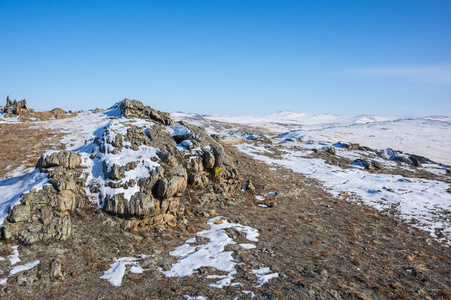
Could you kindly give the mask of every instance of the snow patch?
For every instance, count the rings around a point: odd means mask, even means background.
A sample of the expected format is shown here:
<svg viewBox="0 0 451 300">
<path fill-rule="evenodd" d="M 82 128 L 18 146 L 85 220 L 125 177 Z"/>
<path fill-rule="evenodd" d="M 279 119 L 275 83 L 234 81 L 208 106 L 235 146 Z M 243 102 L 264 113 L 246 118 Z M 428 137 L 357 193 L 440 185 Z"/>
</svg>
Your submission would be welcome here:
<svg viewBox="0 0 451 300">
<path fill-rule="evenodd" d="M 0 193 L 1 197 L 0 204 L 0 224 L 2 224 L 8 213 L 9 209 L 15 205 L 20 203 L 20 199 L 23 193 L 28 191 L 34 188 L 38 190 L 42 188 L 48 181 L 47 174 L 42 173 L 38 170 L 34 170 L 33 172 L 18 177 L 6 179 L 0 181 Z"/>
<path fill-rule="evenodd" d="M 406 221 L 413 222 L 415 226 L 428 232 L 437 239 L 435 231 L 439 230 L 446 236 L 441 241 L 451 243 L 451 224 L 445 216 L 451 211 L 451 194 L 445 191 L 449 188 L 449 184 L 441 181 L 418 178 L 411 178 L 407 179 L 399 175 L 372 173 L 357 168 L 343 169 L 337 166 L 327 164 L 321 159 L 306 159 L 301 151 L 286 149 L 281 159 L 270 158 L 264 154 L 268 150 L 262 147 L 246 144 L 234 145 L 241 151 L 269 165 L 275 164 L 316 179 L 322 182 L 324 186 L 330 188 L 334 196 L 338 196 L 341 192 L 348 191 L 354 193 L 366 204 L 381 210 L 394 208 L 400 212 L 400 217 Z"/>
<path fill-rule="evenodd" d="M 26 271 L 31 269 L 37 266 L 40 262 L 41 261 L 37 260 L 32 262 L 31 262 L 24 265 L 20 265 L 15 267 L 10 270 L 8 277 L 11 277 L 16 274 L 20 272 Z"/>
<path fill-rule="evenodd" d="M 121 286 L 123 277 L 124 277 L 127 265 L 132 265 L 129 272 L 136 273 L 141 273 L 145 270 L 139 266 L 138 262 L 142 258 L 128 257 L 124 257 L 116 260 L 110 267 L 107 271 L 104 271 L 104 275 L 101 276 L 100 279 L 104 279 L 110 282 L 114 286 L 118 287 Z"/>
<path fill-rule="evenodd" d="M 19 247 L 17 244 L 16 246 L 12 246 L 11 249 L 13 249 L 13 253 L 7 257 L 9 259 L 11 266 L 16 264 L 16 263 L 20 262 L 18 247 Z"/>
<path fill-rule="evenodd" d="M 266 283 L 270 280 L 272 279 L 279 278 L 279 274 L 277 273 L 275 273 L 267 274 L 271 271 L 270 268 L 266 267 L 255 270 L 251 270 L 251 273 L 255 275 L 256 276 L 259 283 L 260 284 L 256 287 L 259 287 Z"/>
<path fill-rule="evenodd" d="M 226 286 L 233 286 L 240 283 L 231 283 L 236 273 L 234 260 L 232 256 L 233 251 L 225 251 L 225 246 L 236 243 L 226 233 L 224 229 L 231 228 L 246 234 L 246 239 L 257 242 L 258 232 L 256 229 L 236 223 L 230 223 L 221 217 L 217 217 L 210 220 L 206 223 L 210 226 L 210 230 L 201 231 L 196 235 L 208 239 L 210 243 L 199 245 L 192 245 L 196 240 L 190 239 L 183 245 L 170 252 L 170 255 L 175 256 L 180 258 L 177 263 L 173 264 L 170 270 L 162 273 L 168 277 L 184 277 L 198 272 L 197 270 L 202 267 L 212 267 L 220 271 L 228 272 L 228 275 L 221 275 L 207 276 L 207 278 L 221 278 L 215 283 L 207 285 L 209 286 L 219 288 Z"/>
</svg>

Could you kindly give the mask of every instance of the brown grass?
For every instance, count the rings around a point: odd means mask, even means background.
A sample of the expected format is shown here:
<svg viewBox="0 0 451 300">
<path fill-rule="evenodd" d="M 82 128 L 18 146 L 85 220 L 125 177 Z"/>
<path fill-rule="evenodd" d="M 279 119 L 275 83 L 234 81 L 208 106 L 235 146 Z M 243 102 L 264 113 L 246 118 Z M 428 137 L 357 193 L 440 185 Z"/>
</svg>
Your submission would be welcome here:
<svg viewBox="0 0 451 300">
<path fill-rule="evenodd" d="M 53 130 L 42 128 L 36 128 L 36 123 L 24 123 L 10 124 L 0 123 L 0 139 L 1 143 L 0 152 L 0 178 L 4 178 L 8 176 L 9 173 L 21 167 L 26 169 L 27 168 L 34 167 L 40 156 L 45 150 L 53 149 L 52 150 L 65 148 L 62 144 L 58 142 L 61 135 Z"/>
</svg>

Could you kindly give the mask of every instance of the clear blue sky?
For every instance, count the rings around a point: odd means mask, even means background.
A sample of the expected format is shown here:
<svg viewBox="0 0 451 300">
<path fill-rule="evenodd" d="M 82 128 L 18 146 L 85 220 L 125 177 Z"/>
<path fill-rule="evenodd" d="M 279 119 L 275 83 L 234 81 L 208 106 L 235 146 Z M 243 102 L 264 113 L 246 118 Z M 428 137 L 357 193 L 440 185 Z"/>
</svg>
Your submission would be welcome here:
<svg viewBox="0 0 451 300">
<path fill-rule="evenodd" d="M 99 107 L 105 108 L 126 97 L 139 100 L 159 110 L 236 115 L 243 114 L 263 114 L 283 110 L 345 114 L 451 115 L 451 1 L 380 0 L 370 1 L 300 1 L 232 1 L 32 1 L 0 0 L 0 100 L 2 105 L 7 94 L 19 100 L 25 98 L 31 107 L 41 110 L 57 107 L 74 110 Z"/>
</svg>

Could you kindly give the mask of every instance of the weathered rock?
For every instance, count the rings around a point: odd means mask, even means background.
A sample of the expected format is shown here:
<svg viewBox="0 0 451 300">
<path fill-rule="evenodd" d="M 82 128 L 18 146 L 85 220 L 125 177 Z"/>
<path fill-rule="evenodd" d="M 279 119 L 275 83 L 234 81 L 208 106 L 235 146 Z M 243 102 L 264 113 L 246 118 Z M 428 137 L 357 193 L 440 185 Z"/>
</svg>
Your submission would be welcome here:
<svg viewBox="0 0 451 300">
<path fill-rule="evenodd" d="M 12 106 L 12 102 L 9 97 L 9 95 L 7 95 L 6 103 L 6 107 L 8 107 Z"/>
<path fill-rule="evenodd" d="M 395 155 L 391 157 L 391 160 L 395 161 L 399 163 L 411 164 L 411 162 L 408 158 L 403 155 Z"/>
<path fill-rule="evenodd" d="M 16 278 L 16 281 L 17 285 L 22 286 L 29 286 L 34 284 L 38 279 L 36 275 L 36 267 L 29 270 L 19 273 Z"/>
<path fill-rule="evenodd" d="M 216 142 L 220 142 L 221 138 L 218 134 L 214 134 L 210 135 Z"/>
<path fill-rule="evenodd" d="M 382 169 L 382 164 L 380 162 L 373 160 L 370 162 L 371 164 L 374 168 L 375 169 Z"/>
<path fill-rule="evenodd" d="M 69 213 L 79 207 L 84 205 L 86 197 L 84 190 L 84 181 L 80 177 L 82 171 L 80 168 L 72 169 L 79 165 L 79 155 L 69 151 L 52 153 L 48 159 L 42 158 L 38 165 L 43 169 L 51 166 L 54 168 L 47 170 L 47 176 L 50 178 L 49 185 L 44 185 L 41 190 L 32 190 L 22 196 L 20 203 L 14 206 L 10 211 L 8 216 L 4 222 L 4 227 L 2 231 L 2 235 L 4 239 L 14 239 L 23 244 L 32 244 L 38 242 L 48 243 L 55 240 L 65 240 L 70 237 L 71 229 L 71 222 Z"/>
<path fill-rule="evenodd" d="M 332 146 L 331 146 L 327 148 L 326 151 L 327 152 L 330 154 L 335 155 L 336 155 L 336 148 Z"/>
<path fill-rule="evenodd" d="M 265 144 L 272 144 L 272 140 L 268 138 L 262 134 L 259 134 L 258 142 Z"/>
<path fill-rule="evenodd" d="M 126 209 L 127 206 L 128 208 L 128 201 L 124 198 L 124 194 L 123 193 L 120 193 L 116 194 L 112 195 L 114 196 L 107 195 L 105 196 L 103 209 L 107 212 L 116 215 L 125 215 Z"/>
<path fill-rule="evenodd" d="M 18 205 L 16 205 L 10 209 L 8 220 L 13 223 L 21 222 L 25 222 L 29 220 L 31 216 L 31 210 L 30 206 Z"/>
<path fill-rule="evenodd" d="M 417 167 L 421 167 L 421 163 L 419 161 L 416 157 L 411 155 L 411 156 L 408 157 L 408 158 L 413 166 Z"/>
<path fill-rule="evenodd" d="M 205 168 L 208 169 L 213 169 L 215 165 L 215 157 L 211 152 L 207 151 L 206 150 L 203 154 L 203 163 Z"/>
<path fill-rule="evenodd" d="M 161 124 L 166 125 L 171 125 L 175 123 L 171 118 L 170 114 L 153 109 L 148 106 L 144 106 L 144 104 L 139 101 L 133 100 L 125 99 L 119 103 L 118 103 L 121 113 L 124 117 L 131 118 L 137 118 L 150 119 Z"/>
<path fill-rule="evenodd" d="M 239 184 L 239 174 L 230 158 L 219 143 L 209 136 L 204 129 L 190 124 L 181 122 L 191 133 L 182 142 L 189 141 L 195 149 L 189 153 L 179 150 L 176 139 L 166 131 L 164 125 L 175 125 L 168 114 L 156 111 L 136 101 L 127 100 L 118 104 L 124 116 L 148 119 L 150 127 L 140 122 L 120 122 L 113 120 L 94 141 L 98 148 L 94 148 L 91 158 L 95 162 L 99 161 L 103 164 L 100 169 L 96 165 L 96 171 L 102 172 L 93 180 L 82 171 L 80 154 L 69 151 L 59 151 L 42 155 L 36 166 L 49 177 L 49 183 L 40 190 L 31 191 L 23 196 L 20 204 L 14 207 L 4 222 L 2 233 L 4 238 L 18 241 L 23 244 L 48 243 L 58 240 L 66 240 L 71 234 L 71 214 L 85 208 L 88 200 L 85 190 L 85 181 L 89 178 L 88 189 L 91 193 L 98 193 L 103 211 L 131 221 L 124 228 L 135 229 L 153 224 L 174 226 L 184 219 L 183 214 L 190 201 L 196 201 L 191 194 L 183 199 L 182 195 L 189 183 L 191 192 L 197 192 L 203 189 L 213 195 L 204 201 L 226 201 L 230 196 L 229 192 Z M 60 277 L 59 271 L 55 271 L 55 276 Z M 139 149 L 141 153 L 131 153 Z M 114 160 L 117 154 L 120 159 Z"/>
<path fill-rule="evenodd" d="M 244 186 L 245 191 L 246 190 L 255 191 L 255 188 L 251 181 L 252 180 L 247 180 Z"/>
<path fill-rule="evenodd" d="M 62 270 L 62 264 L 59 259 L 54 259 L 56 258 L 52 259 L 49 266 L 50 276 L 53 280 L 64 280 L 64 276 Z"/>
<path fill-rule="evenodd" d="M 162 179 L 159 181 L 158 190 L 157 192 L 159 197 L 162 197 L 163 199 L 167 199 L 172 197 L 178 193 L 180 193 L 184 191 L 187 183 L 185 178 L 178 176 L 173 176 L 166 178 Z"/>
<path fill-rule="evenodd" d="M 352 162 L 352 165 L 356 165 L 361 166 L 368 170 L 373 169 L 373 165 L 369 162 L 365 160 L 361 159 L 357 159 Z"/>
<path fill-rule="evenodd" d="M 129 143 L 131 144 L 130 148 L 136 151 L 139 149 L 139 146 L 144 145 L 151 145 L 150 140 L 148 136 L 144 131 L 143 129 L 135 126 L 133 126 L 129 128 L 128 127 L 126 135 L 124 137 L 124 141 Z"/>
<path fill-rule="evenodd" d="M 195 173 L 191 173 L 189 176 L 188 180 L 188 184 L 189 184 L 195 187 L 199 187 L 202 188 L 206 186 L 209 182 L 209 180 L 207 176 L 203 174 Z"/>
<path fill-rule="evenodd" d="M 372 148 L 365 146 L 360 146 L 359 145 L 358 150 L 372 152 L 373 150 Z"/>
<path fill-rule="evenodd" d="M 268 203 L 274 203 L 274 200 L 278 198 L 294 198 L 299 196 L 302 195 L 302 190 L 298 189 L 285 189 L 287 190 L 283 190 L 270 193 L 266 195 L 267 200 L 264 204 L 268 205 Z M 269 204 L 274 206 L 276 204 Z"/>
<path fill-rule="evenodd" d="M 423 156 L 410 154 L 409 157 L 412 160 L 413 159 L 417 161 L 418 161 L 419 165 L 420 164 L 435 163 L 433 161 Z"/>
<path fill-rule="evenodd" d="M 134 195 L 133 195 L 128 203 L 127 210 L 126 208 L 125 214 L 129 215 L 130 216 L 140 216 L 138 217 L 153 215 L 155 212 L 155 205 L 156 203 L 152 196 L 152 195 L 147 194 L 140 192 L 139 192 Z"/>
<path fill-rule="evenodd" d="M 155 186 L 159 179 L 163 178 L 164 170 L 162 167 L 157 167 L 151 171 L 149 177 L 142 178 L 138 183 L 141 189 L 148 192 L 148 194 L 152 194 L 153 190 L 154 190 Z"/>
<path fill-rule="evenodd" d="M 49 180 L 50 185 L 51 183 L 53 187 L 56 191 L 60 192 L 64 190 L 75 190 L 76 188 L 76 180 L 73 178 L 69 178 L 65 177 L 65 178 L 58 177 L 54 177 Z"/>
<path fill-rule="evenodd" d="M 81 160 L 80 155 L 72 151 L 62 150 L 63 151 L 54 152 L 49 155 L 45 153 L 41 156 L 37 163 L 36 168 L 39 168 L 40 170 L 48 168 L 60 166 L 66 168 L 72 169 L 77 167 L 81 164 Z"/>
<path fill-rule="evenodd" d="M 348 150 L 359 150 L 360 145 L 357 143 L 349 143 L 339 142 L 338 145 L 342 147 L 347 149 Z"/>
<path fill-rule="evenodd" d="M 125 175 L 125 168 L 116 164 L 111 165 L 113 166 L 108 167 L 105 161 L 103 163 L 103 171 L 104 169 L 105 178 L 116 180 L 123 178 Z"/>
<path fill-rule="evenodd" d="M 56 116 L 63 115 L 67 114 L 67 112 L 60 108 L 55 108 L 50 111 L 50 112 Z"/>
<path fill-rule="evenodd" d="M 202 172 L 204 168 L 203 165 L 203 161 L 202 157 L 195 157 L 189 160 L 187 168 L 188 172 L 194 172 L 199 173 L 197 172 Z"/>
<path fill-rule="evenodd" d="M 25 112 L 25 113 L 28 112 L 28 107 L 25 99 L 18 101 L 15 100 L 13 101 L 10 100 L 9 96 L 7 96 L 6 105 L 3 111 L 4 112 L 6 113 L 5 117 L 13 117 L 21 115 Z"/>
</svg>

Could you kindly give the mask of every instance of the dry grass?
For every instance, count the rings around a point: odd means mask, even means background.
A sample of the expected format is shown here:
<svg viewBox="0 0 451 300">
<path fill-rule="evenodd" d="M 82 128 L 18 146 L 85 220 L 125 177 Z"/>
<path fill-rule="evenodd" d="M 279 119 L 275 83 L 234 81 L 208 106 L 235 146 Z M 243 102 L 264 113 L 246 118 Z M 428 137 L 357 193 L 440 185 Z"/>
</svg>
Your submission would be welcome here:
<svg viewBox="0 0 451 300">
<path fill-rule="evenodd" d="M 0 178 L 4 178 L 7 177 L 9 173 L 19 168 L 24 169 L 34 167 L 41 154 L 46 150 L 53 149 L 61 149 L 65 147 L 59 142 L 61 134 L 53 130 L 42 128 L 36 128 L 35 123 L 20 123 L 12 124 L 0 123 L 0 139 L 1 143 L 0 152 Z"/>
</svg>

